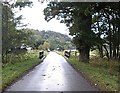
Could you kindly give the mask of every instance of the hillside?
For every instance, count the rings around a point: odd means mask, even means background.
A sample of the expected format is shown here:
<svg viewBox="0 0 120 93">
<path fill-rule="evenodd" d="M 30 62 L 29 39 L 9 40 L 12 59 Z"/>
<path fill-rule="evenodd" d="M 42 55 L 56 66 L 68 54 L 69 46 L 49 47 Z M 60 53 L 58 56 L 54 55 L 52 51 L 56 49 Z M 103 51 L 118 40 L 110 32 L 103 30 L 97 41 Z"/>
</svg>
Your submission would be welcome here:
<svg viewBox="0 0 120 93">
<path fill-rule="evenodd" d="M 49 48 L 52 50 L 54 49 L 58 49 L 58 48 L 62 50 L 65 49 L 72 47 L 71 42 L 71 38 L 66 35 L 56 32 L 52 31 L 43 31 L 45 30 L 41 31 L 37 30 L 32 30 L 32 32 L 33 32 L 35 37 L 37 37 L 35 38 L 39 40 L 38 41 L 40 45 L 41 43 L 39 41 L 43 41 L 44 43 L 41 44 L 43 44 L 46 42 L 50 43 L 49 44 Z"/>
<path fill-rule="evenodd" d="M 40 31 L 39 33 L 41 34 L 39 34 L 42 38 L 47 39 L 55 39 L 58 40 L 56 39 L 63 40 L 64 42 L 67 41 L 71 41 L 71 40 L 68 36 L 57 32 L 51 31 Z"/>
</svg>

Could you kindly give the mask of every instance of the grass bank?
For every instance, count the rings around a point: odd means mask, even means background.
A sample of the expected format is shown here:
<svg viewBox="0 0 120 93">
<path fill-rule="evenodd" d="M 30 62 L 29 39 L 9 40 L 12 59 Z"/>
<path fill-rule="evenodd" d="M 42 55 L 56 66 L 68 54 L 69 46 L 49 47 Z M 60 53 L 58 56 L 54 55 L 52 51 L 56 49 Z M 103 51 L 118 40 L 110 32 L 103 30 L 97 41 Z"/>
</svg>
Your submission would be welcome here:
<svg viewBox="0 0 120 93">
<path fill-rule="evenodd" d="M 14 62 L 6 64 L 4 66 L 2 69 L 2 87 L 0 87 L 0 89 L 4 90 L 2 89 L 4 89 L 14 81 L 18 78 L 20 77 L 25 73 L 40 63 L 39 54 L 39 50 L 36 50 L 32 51 L 28 53 L 26 53 L 20 61 L 18 60 L 17 60 Z"/>
<path fill-rule="evenodd" d="M 78 56 L 72 56 L 68 59 L 70 64 L 76 69 L 80 72 L 84 74 L 82 75 L 86 75 L 84 76 L 91 81 L 92 81 L 92 83 L 98 86 L 101 90 L 106 91 L 118 91 L 118 67 L 119 65 L 117 61 L 112 61 L 112 60 L 108 62 L 107 60 L 98 58 L 94 58 L 90 60 L 90 63 L 86 63 L 80 62 L 78 60 Z"/>
<path fill-rule="evenodd" d="M 53 51 L 60 55 L 64 56 L 64 51 L 59 51 L 55 50 Z"/>
<path fill-rule="evenodd" d="M 119 67 L 120 65 L 118 61 L 116 60 L 111 60 L 109 61 L 105 58 L 103 58 L 103 59 L 98 56 L 97 53 L 90 53 L 90 62 L 88 63 L 79 62 L 78 59 L 79 61 L 78 55 L 79 55 L 78 53 L 76 57 L 74 52 L 71 52 L 71 57 L 68 59 L 67 59 L 70 64 L 78 71 L 83 74 L 84 77 L 90 81 L 91 81 L 91 83 L 99 87 L 101 89 L 99 90 L 108 91 L 118 91 L 119 87 L 119 83 L 118 85 L 119 82 L 118 77 L 119 77 L 118 75 L 120 74 L 119 71 Z M 63 52 L 58 51 L 54 51 L 57 53 L 63 56 L 64 56 L 63 53 Z"/>
</svg>

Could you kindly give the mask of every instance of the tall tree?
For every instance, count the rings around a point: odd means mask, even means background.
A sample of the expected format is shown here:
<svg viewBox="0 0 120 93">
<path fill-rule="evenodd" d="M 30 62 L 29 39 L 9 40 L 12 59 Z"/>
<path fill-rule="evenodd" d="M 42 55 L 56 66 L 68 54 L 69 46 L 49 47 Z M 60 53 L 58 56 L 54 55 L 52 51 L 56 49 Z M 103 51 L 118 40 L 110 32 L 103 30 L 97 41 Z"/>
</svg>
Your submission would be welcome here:
<svg viewBox="0 0 120 93">
<path fill-rule="evenodd" d="M 118 58 L 119 56 L 119 44 L 120 46 L 119 37 L 119 28 L 120 16 L 119 11 L 120 13 L 119 4 L 120 3 L 96 3 L 96 6 L 94 6 L 95 10 L 94 12 L 95 12 L 93 19 L 95 19 L 96 15 L 98 16 L 96 20 L 96 22 L 94 22 L 94 25 L 95 27 L 97 30 L 94 32 L 98 32 L 99 36 L 99 39 L 100 37 L 103 41 L 102 46 L 104 46 L 104 48 L 105 48 L 108 59 L 111 58 Z M 95 26 L 95 25 L 99 25 L 99 27 L 97 26 Z"/>
<path fill-rule="evenodd" d="M 119 26 L 117 26 L 118 25 L 119 21 L 115 22 L 115 21 L 113 22 L 114 26 L 113 26 L 111 22 L 113 18 L 112 15 L 115 18 L 119 19 L 119 3 L 95 3 L 75 2 L 51 2 L 44 11 L 45 16 L 45 20 L 49 21 L 50 20 L 54 18 L 57 18 L 62 23 L 64 23 L 69 27 L 70 35 L 74 36 L 73 40 L 76 45 L 76 46 L 80 53 L 80 57 L 81 61 L 88 62 L 89 60 L 89 52 L 92 47 L 97 46 L 99 47 L 101 57 L 103 57 L 103 48 L 102 48 L 104 45 L 107 55 L 107 57 L 112 57 L 112 53 L 113 51 L 112 49 L 114 44 L 116 43 L 113 43 L 113 38 L 112 40 L 113 36 L 115 40 L 116 36 L 117 35 L 113 35 L 113 32 L 118 32 L 119 32 Z M 117 49 L 118 47 L 117 52 L 119 49 L 119 39 L 117 39 Z M 115 50 L 115 45 L 114 48 L 114 55 L 116 55 Z M 108 48 L 106 46 L 106 43 L 109 47 L 109 51 Z M 115 30 L 115 26 L 116 27 L 117 25 L 116 31 Z M 95 28 L 93 31 L 93 27 Z M 114 31 L 113 30 L 114 27 Z M 117 38 L 119 38 L 118 36 Z"/>
<path fill-rule="evenodd" d="M 90 49 L 93 45 L 94 44 L 93 42 L 93 38 L 95 38 L 90 36 L 94 36 L 94 34 L 91 30 L 92 18 L 91 9 L 92 11 L 91 7 L 91 3 L 83 3 L 67 2 L 69 3 L 63 2 L 57 3 L 53 2 L 52 1 L 44 11 L 45 16 L 46 15 L 45 19 L 48 21 L 55 17 L 56 15 L 58 16 L 57 19 L 60 19 L 61 17 L 61 23 L 65 23 L 67 27 L 68 26 L 70 30 L 70 35 L 74 36 L 74 42 L 76 45 L 76 46 L 80 53 L 80 60 L 85 62 L 89 62 L 89 53 Z"/>
<path fill-rule="evenodd" d="M 24 41 L 28 38 L 26 37 L 29 36 L 29 33 L 24 32 L 21 30 L 17 30 L 16 28 L 19 23 L 20 25 L 20 21 L 22 18 L 22 16 L 20 16 L 16 18 L 14 16 L 14 12 L 12 10 L 13 8 L 18 6 L 20 5 L 15 5 L 18 3 L 12 4 L 10 4 L 10 3 L 6 1 L 7 2 L 3 2 L 2 5 L 2 59 L 3 63 L 6 63 L 7 62 L 7 58 L 8 52 L 11 48 L 13 48 L 17 47 L 21 45 L 21 43 L 26 42 Z M 27 3 L 24 4 L 24 1 L 23 4 L 24 5 L 26 5 Z"/>
</svg>

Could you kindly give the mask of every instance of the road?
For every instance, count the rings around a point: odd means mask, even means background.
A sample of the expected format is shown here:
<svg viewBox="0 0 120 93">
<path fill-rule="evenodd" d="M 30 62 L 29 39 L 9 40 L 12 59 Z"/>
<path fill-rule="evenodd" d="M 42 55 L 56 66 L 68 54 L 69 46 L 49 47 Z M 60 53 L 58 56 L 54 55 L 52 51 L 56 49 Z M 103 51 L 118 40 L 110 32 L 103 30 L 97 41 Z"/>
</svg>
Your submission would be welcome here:
<svg viewBox="0 0 120 93">
<path fill-rule="evenodd" d="M 98 89 L 90 85 L 90 83 L 82 77 L 82 75 L 74 70 L 69 64 L 64 57 L 61 56 L 54 52 L 50 52 L 47 56 L 42 63 L 37 66 L 31 71 L 16 82 L 5 90 L 8 91 L 98 91 Z"/>
</svg>

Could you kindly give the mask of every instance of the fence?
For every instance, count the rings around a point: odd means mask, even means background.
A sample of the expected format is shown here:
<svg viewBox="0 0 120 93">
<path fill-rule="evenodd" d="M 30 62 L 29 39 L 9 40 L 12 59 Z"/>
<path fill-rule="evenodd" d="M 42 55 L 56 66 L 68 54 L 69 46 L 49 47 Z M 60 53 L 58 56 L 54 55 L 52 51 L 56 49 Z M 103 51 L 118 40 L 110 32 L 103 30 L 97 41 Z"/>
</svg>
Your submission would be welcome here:
<svg viewBox="0 0 120 93">
<path fill-rule="evenodd" d="M 65 56 L 68 58 L 70 58 L 71 51 L 65 50 L 64 55 Z"/>
<path fill-rule="evenodd" d="M 44 51 L 43 50 L 39 52 L 39 57 L 41 60 L 44 56 Z"/>
</svg>

